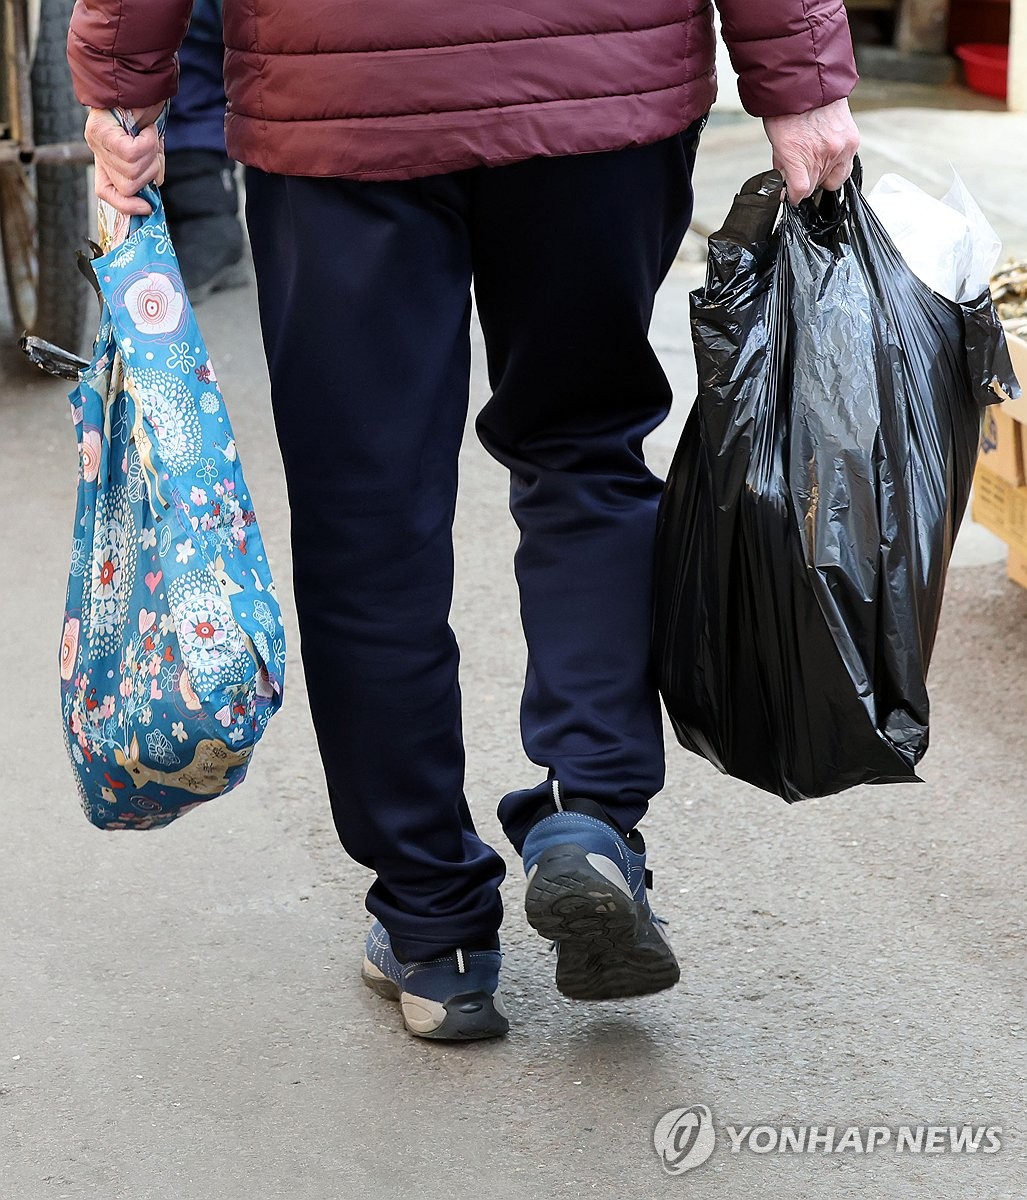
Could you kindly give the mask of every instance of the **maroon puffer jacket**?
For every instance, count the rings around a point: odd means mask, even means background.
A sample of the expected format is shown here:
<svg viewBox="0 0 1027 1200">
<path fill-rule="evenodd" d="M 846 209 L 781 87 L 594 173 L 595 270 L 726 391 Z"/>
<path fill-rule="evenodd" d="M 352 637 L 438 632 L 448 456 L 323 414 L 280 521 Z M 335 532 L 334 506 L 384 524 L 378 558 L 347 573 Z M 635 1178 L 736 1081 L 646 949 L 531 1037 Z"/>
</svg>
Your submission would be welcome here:
<svg viewBox="0 0 1027 1200">
<path fill-rule="evenodd" d="M 274 173 L 385 180 L 448 172 L 482 163 L 496 165 L 532 157 L 608 150 L 669 138 L 708 110 L 715 97 L 713 6 L 702 0 L 428 0 L 224 0 L 228 151 L 236 159 Z M 718 0 L 745 107 L 760 116 L 807 111 L 848 95 L 857 80 L 842 0 Z M 77 0 L 69 35 L 69 59 L 79 100 L 99 107 L 151 105 L 173 94 L 177 86 L 176 54 L 186 29 L 192 0 Z"/>
</svg>

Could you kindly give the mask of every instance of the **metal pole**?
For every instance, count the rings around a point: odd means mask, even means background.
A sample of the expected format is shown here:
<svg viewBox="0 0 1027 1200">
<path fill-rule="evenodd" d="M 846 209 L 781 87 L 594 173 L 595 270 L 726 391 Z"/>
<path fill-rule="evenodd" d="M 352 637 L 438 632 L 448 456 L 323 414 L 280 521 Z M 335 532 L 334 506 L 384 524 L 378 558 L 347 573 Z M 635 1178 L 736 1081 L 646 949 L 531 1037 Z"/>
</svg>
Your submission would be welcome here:
<svg viewBox="0 0 1027 1200">
<path fill-rule="evenodd" d="M 93 162 L 93 154 L 84 141 L 71 142 L 47 144 L 42 146 L 30 146 L 26 149 L 23 144 L 0 142 L 0 164 L 16 164 L 23 167 L 41 164 L 76 164 L 87 165 Z"/>
<path fill-rule="evenodd" d="M 9 117 L 11 121 L 13 138 L 24 150 L 31 151 L 34 144 L 30 76 L 30 65 L 26 7 L 24 3 L 12 3 L 8 0 L 7 15 L 12 35 L 13 63 L 8 63 L 9 68 L 13 67 L 13 74 L 16 81 L 16 104 L 12 104 Z"/>
</svg>

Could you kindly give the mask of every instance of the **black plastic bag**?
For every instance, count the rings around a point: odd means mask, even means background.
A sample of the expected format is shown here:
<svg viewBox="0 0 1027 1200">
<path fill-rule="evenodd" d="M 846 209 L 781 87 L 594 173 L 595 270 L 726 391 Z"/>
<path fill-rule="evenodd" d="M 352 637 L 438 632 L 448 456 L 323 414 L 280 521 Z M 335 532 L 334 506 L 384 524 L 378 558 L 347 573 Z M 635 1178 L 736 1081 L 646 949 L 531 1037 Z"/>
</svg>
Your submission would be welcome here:
<svg viewBox="0 0 1027 1200">
<path fill-rule="evenodd" d="M 706 286 L 690 297 L 700 391 L 671 468 L 659 518 L 653 648 L 661 690 L 679 742 L 725 771 L 793 802 L 865 783 L 911 781 L 928 744 L 929 708 L 926 677 L 940 614 L 946 567 L 972 482 L 983 407 L 1017 391 L 1002 332 L 988 293 L 963 306 L 935 294 L 911 273 L 852 179 L 842 191 L 780 211 L 781 177 L 772 171 L 745 184 L 722 230 L 711 238 Z"/>
</svg>

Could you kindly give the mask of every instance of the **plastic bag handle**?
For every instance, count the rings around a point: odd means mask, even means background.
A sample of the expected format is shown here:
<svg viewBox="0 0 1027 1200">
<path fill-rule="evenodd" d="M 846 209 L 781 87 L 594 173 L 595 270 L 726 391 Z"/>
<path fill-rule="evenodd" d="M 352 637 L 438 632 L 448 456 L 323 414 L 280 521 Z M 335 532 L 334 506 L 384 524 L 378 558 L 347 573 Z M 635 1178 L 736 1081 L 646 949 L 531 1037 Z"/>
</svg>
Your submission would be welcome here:
<svg viewBox="0 0 1027 1200">
<path fill-rule="evenodd" d="M 724 224 L 710 239 L 727 240 L 749 245 L 767 241 L 770 237 L 781 209 L 785 181 L 779 170 L 770 170 L 752 177 L 743 184 L 736 196 Z M 819 191 L 796 207 L 803 225 L 821 235 L 836 232 L 844 223 L 853 200 L 853 191 L 861 193 L 863 173 L 859 156 L 854 156 L 852 175 L 837 192 Z"/>
<path fill-rule="evenodd" d="M 857 155 L 853 161 L 853 168 L 849 178 L 836 190 L 819 189 L 796 206 L 788 206 L 785 219 L 816 243 L 837 253 L 842 246 L 850 243 L 853 216 L 863 208 L 862 186 L 863 176 L 861 163 Z"/>
</svg>

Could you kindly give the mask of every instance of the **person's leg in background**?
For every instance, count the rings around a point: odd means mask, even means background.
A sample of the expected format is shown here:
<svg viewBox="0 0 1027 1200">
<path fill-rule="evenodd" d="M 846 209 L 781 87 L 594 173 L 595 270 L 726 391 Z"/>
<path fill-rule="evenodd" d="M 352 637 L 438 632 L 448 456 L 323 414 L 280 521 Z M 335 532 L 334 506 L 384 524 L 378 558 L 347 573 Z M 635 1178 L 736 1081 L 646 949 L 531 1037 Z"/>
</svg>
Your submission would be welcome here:
<svg viewBox="0 0 1027 1200">
<path fill-rule="evenodd" d="M 214 291 L 244 284 L 248 276 L 242 264 L 244 241 L 234 163 L 226 155 L 224 125 L 226 102 L 223 77 L 224 51 L 220 0 L 196 0 L 187 36 L 180 51 L 180 89 L 172 101 L 165 135 L 166 171 L 162 194 L 170 231 L 190 299 L 195 304 Z"/>
<path fill-rule="evenodd" d="M 533 160 L 476 176 L 474 240 L 475 293 L 486 341 L 493 395 L 477 419 L 482 443 L 511 471 L 511 508 L 522 534 L 515 561 L 529 661 L 522 706 L 522 734 L 527 757 L 548 771 L 547 783 L 505 796 L 500 805 L 500 820 L 531 873 L 543 851 L 562 865 L 536 900 L 553 911 L 527 913 L 538 931 L 561 942 L 558 985 L 581 999 L 656 990 L 677 981 L 677 967 L 645 901 L 644 845 L 632 831 L 665 778 L 660 704 L 650 661 L 651 596 L 655 529 L 661 485 L 644 464 L 641 440 L 668 414 L 671 390 L 647 337 L 655 295 L 674 258 L 692 215 L 691 174 L 701 123 L 683 134 L 656 144 L 611 153 Z M 599 893 L 608 885 L 595 874 L 596 854 L 633 897 L 633 907 Z M 572 954 L 565 942 L 577 929 L 600 937 L 604 954 Z M 581 819 L 561 815 L 544 826 L 548 843 L 524 839 L 547 815 L 576 808 Z M 606 902 L 622 908 L 623 928 L 607 937 Z M 572 833 L 580 854 L 556 853 Z"/>
<path fill-rule="evenodd" d="M 308 694 L 338 833 L 348 854 L 377 873 L 366 903 L 388 933 L 367 946 L 372 968 L 382 967 L 388 939 L 399 960 L 430 961 L 458 950 L 473 956 L 497 951 L 504 861 L 476 835 L 463 791 L 464 764 L 456 640 L 448 623 L 453 583 L 452 527 L 457 489 L 457 460 L 466 416 L 469 381 L 470 254 L 464 176 L 375 184 L 269 175 L 247 170 L 247 211 L 276 422 L 291 504 L 295 592 Z M 506 1029 L 487 1009 L 471 1011 L 480 998 L 449 1017 L 443 1036 L 491 1036 Z"/>
</svg>

